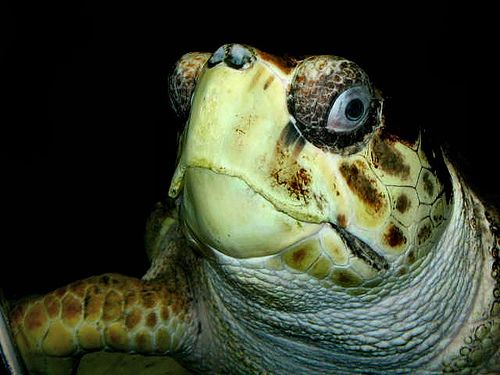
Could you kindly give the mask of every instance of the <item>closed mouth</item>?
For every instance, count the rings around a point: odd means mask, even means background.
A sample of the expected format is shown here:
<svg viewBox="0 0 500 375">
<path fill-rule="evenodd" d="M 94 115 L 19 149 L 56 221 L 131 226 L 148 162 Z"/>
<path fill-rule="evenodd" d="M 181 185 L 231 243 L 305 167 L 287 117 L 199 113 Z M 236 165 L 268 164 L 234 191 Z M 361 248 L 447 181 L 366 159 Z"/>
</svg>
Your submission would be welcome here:
<svg viewBox="0 0 500 375">
<path fill-rule="evenodd" d="M 387 260 L 383 256 L 378 253 L 371 247 L 367 244 L 341 227 L 335 224 L 331 223 L 330 224 L 340 236 L 344 242 L 346 246 L 353 254 L 355 256 L 361 259 L 378 271 L 388 270 L 389 264 Z"/>
<path fill-rule="evenodd" d="M 208 251 L 202 251 L 203 253 L 212 254 L 214 250 L 236 258 L 252 258 L 276 254 L 297 243 L 311 236 L 315 236 L 322 227 L 328 226 L 336 232 L 345 246 L 351 253 L 355 257 L 360 259 L 375 270 L 379 272 L 389 270 L 389 263 L 386 258 L 361 239 L 351 233 L 340 225 L 330 222 L 319 220 L 317 222 L 304 220 L 296 217 L 288 212 L 283 211 L 261 192 L 257 191 L 241 177 L 218 172 L 204 167 L 190 167 L 197 171 L 204 171 L 200 176 L 219 176 L 233 179 L 248 187 L 253 192 L 269 205 L 269 209 L 280 213 L 294 220 L 305 223 L 315 225 L 316 229 L 304 234 L 304 238 L 296 233 L 295 240 L 290 242 L 284 247 L 276 247 L 273 252 L 266 249 L 260 253 L 256 252 L 250 255 L 240 248 L 231 250 L 219 248 L 213 248 L 214 243 L 220 244 L 216 240 L 210 247 L 209 243 L 213 232 L 208 232 L 208 237 L 203 240 L 199 236 L 200 234 L 189 224 L 188 220 L 184 220 L 184 229 L 192 242 L 196 243 L 197 247 Z M 202 194 L 199 201 L 207 201 L 208 197 Z M 231 198 L 236 202 L 238 198 L 245 199 L 245 196 L 233 197 Z M 224 237 L 232 238 L 233 242 L 236 236 L 225 234 Z M 227 223 L 231 229 L 232 222 Z M 214 187 L 212 179 L 210 186 Z M 234 242 L 230 246 L 237 246 Z M 259 218 L 253 217 L 254 221 Z M 221 194 L 219 189 L 217 194 Z M 193 219 L 195 223 L 198 219 Z M 232 233 L 230 228 L 228 233 Z M 220 188 L 224 189 L 225 185 Z M 220 206 L 216 209 L 220 210 Z"/>
</svg>

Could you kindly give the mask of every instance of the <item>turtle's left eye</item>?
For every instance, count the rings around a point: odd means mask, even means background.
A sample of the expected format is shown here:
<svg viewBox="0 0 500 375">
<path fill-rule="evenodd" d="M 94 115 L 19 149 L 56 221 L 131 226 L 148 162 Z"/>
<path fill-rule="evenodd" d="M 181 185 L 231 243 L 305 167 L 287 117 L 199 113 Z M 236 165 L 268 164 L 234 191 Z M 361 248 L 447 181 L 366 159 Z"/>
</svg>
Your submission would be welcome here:
<svg viewBox="0 0 500 375">
<path fill-rule="evenodd" d="M 296 128 L 306 140 L 315 146 L 329 152 L 333 152 L 346 155 L 356 152 L 366 145 L 377 127 L 381 125 L 381 99 L 373 88 L 365 72 L 353 62 L 334 56 L 322 55 L 307 58 L 299 63 L 295 70 L 288 92 L 288 106 L 290 113 L 294 118 Z"/>
<path fill-rule="evenodd" d="M 171 106 L 180 119 L 186 120 L 191 109 L 191 99 L 199 77 L 206 63 L 212 54 L 206 53 L 191 52 L 193 53 L 188 53 L 181 57 L 176 63 L 168 81 L 169 85 L 169 95 Z"/>
<path fill-rule="evenodd" d="M 356 86 L 346 90 L 337 97 L 332 106 L 329 113 L 326 125 L 327 130 L 338 133 L 353 131 L 364 124 L 368 117 L 372 99 L 369 89 L 363 86 Z"/>
</svg>

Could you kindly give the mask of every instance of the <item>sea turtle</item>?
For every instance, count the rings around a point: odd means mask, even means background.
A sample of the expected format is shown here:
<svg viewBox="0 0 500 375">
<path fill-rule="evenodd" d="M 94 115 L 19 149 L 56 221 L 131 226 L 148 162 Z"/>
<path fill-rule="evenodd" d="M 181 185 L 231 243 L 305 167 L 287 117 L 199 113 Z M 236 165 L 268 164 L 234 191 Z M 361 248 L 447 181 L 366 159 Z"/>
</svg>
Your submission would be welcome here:
<svg viewBox="0 0 500 375">
<path fill-rule="evenodd" d="M 275 57 L 243 44 L 226 44 L 212 53 L 187 53 L 177 62 L 169 82 L 171 104 L 178 115 L 187 122 L 180 139 L 177 167 L 169 189 L 170 204 L 159 205 L 147 225 L 146 245 L 152 266 L 141 280 L 116 274 L 107 274 L 78 281 L 43 296 L 16 303 L 0 321 L 2 353 L 11 367 L 16 368 L 15 346 L 30 373 L 69 373 L 79 355 L 104 350 L 151 355 L 172 355 L 193 372 L 249 374 L 375 374 L 500 373 L 500 264 L 498 230 L 496 222 L 439 148 L 434 148 L 419 131 L 413 139 L 402 138 L 384 118 L 384 100 L 360 66 L 342 57 L 323 55 L 299 59 Z"/>
</svg>

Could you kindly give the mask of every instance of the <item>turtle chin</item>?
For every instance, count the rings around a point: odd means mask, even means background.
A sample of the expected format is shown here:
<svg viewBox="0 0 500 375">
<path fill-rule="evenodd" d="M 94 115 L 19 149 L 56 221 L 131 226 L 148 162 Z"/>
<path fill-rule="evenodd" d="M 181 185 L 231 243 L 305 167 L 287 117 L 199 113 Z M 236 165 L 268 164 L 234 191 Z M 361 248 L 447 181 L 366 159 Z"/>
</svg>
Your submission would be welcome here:
<svg viewBox="0 0 500 375">
<path fill-rule="evenodd" d="M 215 172 L 206 168 L 190 167 L 185 172 L 182 200 L 182 210 L 184 223 L 190 235 L 198 244 L 203 243 L 205 247 L 218 251 L 235 258 L 247 258 L 267 256 L 272 255 L 320 230 L 321 224 L 306 223 L 299 221 L 280 211 L 270 202 L 256 192 L 241 178 Z"/>
</svg>

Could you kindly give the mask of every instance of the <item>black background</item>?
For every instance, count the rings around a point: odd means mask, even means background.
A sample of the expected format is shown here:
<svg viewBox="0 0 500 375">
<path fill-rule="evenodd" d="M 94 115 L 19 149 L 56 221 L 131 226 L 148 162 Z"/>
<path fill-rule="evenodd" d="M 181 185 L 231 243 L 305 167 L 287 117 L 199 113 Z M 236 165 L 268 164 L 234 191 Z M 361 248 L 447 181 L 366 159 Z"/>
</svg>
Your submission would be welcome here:
<svg viewBox="0 0 500 375">
<path fill-rule="evenodd" d="M 272 11 L 258 4 L 230 4 L 223 11 L 208 3 L 202 8 L 193 4 L 181 4 L 182 10 L 159 6 L 149 7 L 142 2 L 134 5 L 42 5 L 26 8 L 21 5 L 1 5 L 0 85 L 3 96 L 1 105 L 2 243 L 0 262 L 0 284 L 9 298 L 46 291 L 76 279 L 105 272 L 118 272 L 140 277 L 147 268 L 143 239 L 145 221 L 154 203 L 164 198 L 174 167 L 178 123 L 168 105 L 167 76 L 176 59 L 188 51 L 215 51 L 219 45 L 230 42 L 246 43 L 275 54 L 336 54 L 352 59 L 364 68 L 388 99 L 392 109 L 390 120 L 410 126 L 423 125 L 434 129 L 457 151 L 466 171 L 487 191 L 491 182 L 479 171 L 485 162 L 495 160 L 493 148 L 495 140 L 479 131 L 475 108 L 469 105 L 477 73 L 468 66 L 473 53 L 467 23 L 458 22 L 450 8 L 420 10 L 409 7 L 365 10 L 361 4 L 345 10 L 332 6 L 322 9 L 318 4 Z"/>
</svg>

